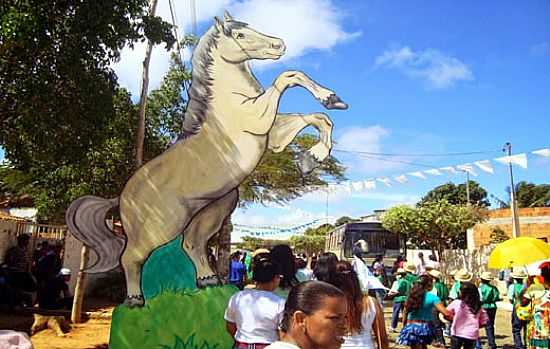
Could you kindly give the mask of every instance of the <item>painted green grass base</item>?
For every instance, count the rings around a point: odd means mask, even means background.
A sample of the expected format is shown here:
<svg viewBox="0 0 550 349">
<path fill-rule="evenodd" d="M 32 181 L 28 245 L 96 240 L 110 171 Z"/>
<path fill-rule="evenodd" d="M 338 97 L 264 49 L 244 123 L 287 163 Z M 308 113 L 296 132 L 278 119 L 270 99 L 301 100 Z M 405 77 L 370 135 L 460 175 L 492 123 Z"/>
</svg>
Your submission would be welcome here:
<svg viewBox="0 0 550 349">
<path fill-rule="evenodd" d="M 195 291 L 164 291 L 146 302 L 145 306 L 141 308 L 129 308 L 120 304 L 113 313 L 111 328 L 109 349 L 157 349 L 227 349 L 232 347 L 233 339 L 225 330 L 224 312 L 229 299 L 238 290 L 232 286 L 218 286 Z"/>
</svg>

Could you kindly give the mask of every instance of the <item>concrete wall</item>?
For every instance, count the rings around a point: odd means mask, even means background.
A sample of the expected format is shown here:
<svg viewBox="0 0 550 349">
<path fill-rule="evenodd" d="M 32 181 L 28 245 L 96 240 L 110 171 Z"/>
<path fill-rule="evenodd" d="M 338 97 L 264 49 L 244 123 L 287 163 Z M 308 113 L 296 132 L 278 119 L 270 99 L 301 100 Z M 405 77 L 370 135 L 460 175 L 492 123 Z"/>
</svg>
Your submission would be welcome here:
<svg viewBox="0 0 550 349">
<path fill-rule="evenodd" d="M 502 229 L 510 238 L 512 235 L 512 226 L 511 213 L 510 209 L 490 210 L 488 220 L 482 224 L 478 224 L 472 228 L 472 234 L 468 234 L 469 241 L 468 242 L 469 248 L 475 248 L 490 244 L 490 237 L 493 229 L 498 228 Z M 536 208 L 523 208 L 518 210 L 520 226 L 520 236 L 527 236 L 546 239 L 550 243 L 550 207 L 538 207 Z"/>
</svg>

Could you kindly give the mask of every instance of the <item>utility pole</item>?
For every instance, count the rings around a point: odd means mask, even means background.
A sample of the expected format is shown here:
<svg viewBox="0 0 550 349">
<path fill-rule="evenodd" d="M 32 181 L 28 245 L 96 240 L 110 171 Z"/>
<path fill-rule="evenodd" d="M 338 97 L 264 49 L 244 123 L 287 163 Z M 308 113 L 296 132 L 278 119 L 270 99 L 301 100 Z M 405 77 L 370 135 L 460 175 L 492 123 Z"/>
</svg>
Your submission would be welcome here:
<svg viewBox="0 0 550 349">
<path fill-rule="evenodd" d="M 466 185 L 466 193 L 467 205 L 470 205 L 470 195 L 469 184 L 470 180 L 469 177 L 469 173 L 470 172 L 466 171 L 467 178 Z"/>
<path fill-rule="evenodd" d="M 513 174 L 512 165 L 509 161 L 509 169 L 511 189 L 510 192 L 510 197 L 511 201 L 510 206 L 512 213 L 512 234 L 513 238 L 520 237 L 520 229 L 519 218 L 517 212 L 517 205 L 515 196 L 515 188 L 513 178 Z M 508 141 L 503 148 L 503 152 L 507 152 L 508 157 L 512 156 L 511 155 L 511 151 L 512 145 Z"/>
</svg>

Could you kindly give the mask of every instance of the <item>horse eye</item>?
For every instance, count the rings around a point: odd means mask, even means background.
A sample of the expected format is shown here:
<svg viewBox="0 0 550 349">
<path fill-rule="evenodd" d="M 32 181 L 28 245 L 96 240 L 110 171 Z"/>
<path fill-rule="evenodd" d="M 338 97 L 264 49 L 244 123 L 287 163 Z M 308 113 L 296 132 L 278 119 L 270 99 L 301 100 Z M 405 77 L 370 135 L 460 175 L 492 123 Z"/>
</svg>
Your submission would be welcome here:
<svg viewBox="0 0 550 349">
<path fill-rule="evenodd" d="M 244 39 L 245 35 L 242 33 L 237 33 L 236 36 L 237 39 Z"/>
</svg>

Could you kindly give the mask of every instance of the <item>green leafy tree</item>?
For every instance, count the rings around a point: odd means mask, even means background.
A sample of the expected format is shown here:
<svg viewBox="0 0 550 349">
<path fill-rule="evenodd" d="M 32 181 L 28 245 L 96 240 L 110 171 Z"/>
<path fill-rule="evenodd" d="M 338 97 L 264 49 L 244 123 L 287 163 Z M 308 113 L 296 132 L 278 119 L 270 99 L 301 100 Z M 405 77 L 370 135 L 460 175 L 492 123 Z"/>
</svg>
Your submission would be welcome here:
<svg viewBox="0 0 550 349">
<path fill-rule="evenodd" d="M 419 205 L 421 205 L 430 202 L 435 202 L 441 200 L 445 200 L 452 204 L 467 204 L 467 195 L 466 184 L 464 183 L 457 185 L 451 182 L 449 182 L 435 188 L 430 191 L 420 200 Z M 487 191 L 474 181 L 469 181 L 470 203 L 477 206 L 484 207 L 490 206 L 490 203 L 487 197 Z"/>
<path fill-rule="evenodd" d="M 326 238 L 326 234 L 335 227 L 330 224 L 324 224 L 316 228 L 309 228 L 301 235 L 292 236 L 290 239 L 290 243 L 296 253 L 304 253 L 308 256 L 310 256 L 314 253 L 318 253 L 324 250 Z"/>
<path fill-rule="evenodd" d="M 339 226 L 344 224 L 356 222 L 360 221 L 361 220 L 355 219 L 347 216 L 343 216 L 339 218 L 338 218 L 335 223 L 335 226 Z"/>
<path fill-rule="evenodd" d="M 505 241 L 509 239 L 510 237 L 498 226 L 497 226 L 492 229 L 490 236 L 490 239 L 491 243 L 497 244 Z"/>
<path fill-rule="evenodd" d="M 536 184 L 523 181 L 516 184 L 516 199 L 519 207 L 550 207 L 550 184 L 542 184 L 536 185 Z"/>
<path fill-rule="evenodd" d="M 268 248 L 275 245 L 280 244 L 286 244 L 289 242 L 285 240 L 270 239 L 266 239 L 255 237 L 247 236 L 242 237 L 242 242 L 236 244 L 237 248 L 243 250 L 254 251 L 260 248 Z"/>
</svg>

